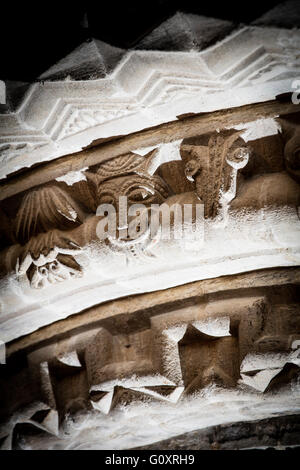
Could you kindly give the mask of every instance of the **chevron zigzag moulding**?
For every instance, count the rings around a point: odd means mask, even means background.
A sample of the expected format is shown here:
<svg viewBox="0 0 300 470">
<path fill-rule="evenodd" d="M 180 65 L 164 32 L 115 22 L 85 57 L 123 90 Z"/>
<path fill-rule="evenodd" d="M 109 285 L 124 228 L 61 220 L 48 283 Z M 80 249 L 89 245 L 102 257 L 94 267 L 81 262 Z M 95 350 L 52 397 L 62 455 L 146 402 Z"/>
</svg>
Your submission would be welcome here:
<svg viewBox="0 0 300 470">
<path fill-rule="evenodd" d="M 0 136 L 1 178 L 23 167 L 56 158 L 62 155 L 80 150 L 96 139 L 126 134 L 176 119 L 179 114 L 203 112 L 266 100 L 274 99 L 276 95 L 293 91 L 293 82 L 300 74 L 300 62 L 298 54 L 300 39 L 300 32 L 296 30 L 247 26 L 233 31 L 223 40 L 199 52 L 193 50 L 184 52 L 128 51 L 110 73 L 103 78 L 78 81 L 67 79 L 60 81 L 45 81 L 31 85 L 22 103 L 15 112 L 0 115 Z"/>
<path fill-rule="evenodd" d="M 270 12 L 249 26 L 180 12 L 162 23 L 130 50 L 125 51 L 92 38 L 44 72 L 33 85 L 6 82 L 7 103 L 0 105 L 0 449 L 174 449 L 277 448 L 299 446 L 300 362 L 300 29 L 290 29 L 291 17 L 300 26 L 299 2 L 292 0 L 277 8 L 284 13 L 282 24 Z"/>
</svg>

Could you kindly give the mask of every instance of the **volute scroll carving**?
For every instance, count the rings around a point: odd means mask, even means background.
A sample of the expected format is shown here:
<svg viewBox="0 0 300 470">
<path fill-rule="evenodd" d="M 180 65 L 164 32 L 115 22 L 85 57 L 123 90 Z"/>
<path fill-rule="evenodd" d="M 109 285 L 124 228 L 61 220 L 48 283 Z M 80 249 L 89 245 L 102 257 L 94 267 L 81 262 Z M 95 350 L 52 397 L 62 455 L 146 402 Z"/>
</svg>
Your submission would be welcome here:
<svg viewBox="0 0 300 470">
<path fill-rule="evenodd" d="M 197 194 L 204 204 L 204 213 L 206 218 L 216 218 L 235 196 L 236 192 L 236 183 L 238 170 L 244 167 L 248 162 L 250 151 L 243 140 L 240 136 L 241 132 L 233 130 L 229 131 L 216 132 L 208 136 L 202 136 L 198 139 L 189 139 L 181 145 L 181 154 L 185 167 L 185 174 L 188 179 L 195 182 L 195 187 Z"/>
<path fill-rule="evenodd" d="M 60 178 L 56 181 L 33 189 L 25 193 L 17 208 L 11 239 L 15 245 L 11 246 L 2 264 L 1 271 L 7 271 L 15 265 L 18 274 L 25 274 L 33 287 L 40 287 L 82 275 L 84 269 L 77 256 L 83 248 L 95 242 L 102 249 L 96 229 L 99 218 L 97 208 L 102 204 L 112 204 L 117 214 L 119 210 L 119 196 L 126 196 L 129 207 L 134 204 L 143 204 L 148 212 L 151 204 L 178 204 L 182 207 L 187 203 L 193 206 L 199 203 L 204 205 L 205 226 L 214 227 L 216 222 L 227 228 L 232 214 L 252 205 L 255 209 L 264 206 L 264 193 L 267 183 L 271 188 L 265 198 L 267 205 L 275 202 L 277 206 L 289 204 L 293 205 L 298 197 L 294 190 L 295 184 L 287 173 L 298 180 L 298 153 L 299 147 L 298 116 L 288 116 L 280 120 L 284 142 L 284 157 L 281 150 L 273 157 L 261 160 L 260 172 L 252 174 L 252 146 L 242 138 L 243 130 L 225 129 L 175 142 L 176 152 L 170 151 L 170 144 L 166 144 L 165 152 L 161 152 L 162 145 L 144 155 L 130 152 L 81 171 L 80 178 L 73 180 Z M 143 259 L 154 256 L 144 248 L 149 245 L 148 234 L 134 240 L 107 240 L 103 243 L 115 253 L 121 253 L 128 259 Z M 282 195 L 272 187 L 272 181 L 282 181 L 288 188 Z M 5 239 L 7 230 L 4 223 L 1 236 Z M 263 150 L 266 143 L 256 144 L 256 148 Z M 286 171 L 282 165 L 285 157 Z M 271 150 L 276 147 L 276 138 Z"/>
<path fill-rule="evenodd" d="M 28 192 L 22 198 L 15 220 L 15 236 L 22 247 L 21 254 L 16 261 L 16 270 L 19 275 L 26 274 L 31 286 L 37 288 L 45 287 L 46 285 L 82 275 L 82 268 L 74 257 L 87 244 L 97 239 L 96 226 L 99 219 L 96 215 L 96 210 L 99 205 L 108 203 L 113 205 L 118 213 L 119 207 L 119 196 L 127 196 L 129 205 L 141 203 L 149 207 L 151 203 L 161 204 L 170 195 L 170 189 L 160 176 L 149 172 L 149 167 L 154 156 L 153 151 L 148 159 L 132 153 L 120 156 L 90 169 L 84 172 L 84 178 L 70 187 L 60 182 L 51 183 Z M 118 244 L 114 243 L 111 248 L 126 253 L 134 252 L 143 255 L 143 239 L 133 243 L 125 242 Z"/>
</svg>

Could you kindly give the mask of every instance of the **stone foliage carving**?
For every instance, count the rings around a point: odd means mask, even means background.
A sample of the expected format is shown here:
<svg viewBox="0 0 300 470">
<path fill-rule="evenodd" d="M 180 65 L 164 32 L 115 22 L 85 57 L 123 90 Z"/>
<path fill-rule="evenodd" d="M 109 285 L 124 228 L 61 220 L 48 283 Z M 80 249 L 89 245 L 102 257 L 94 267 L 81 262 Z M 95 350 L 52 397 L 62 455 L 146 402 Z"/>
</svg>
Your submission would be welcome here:
<svg viewBox="0 0 300 470">
<path fill-rule="evenodd" d="M 203 136 L 197 141 L 190 139 L 191 143 L 184 143 L 181 148 L 182 158 L 185 164 L 185 173 L 188 179 L 195 182 L 197 194 L 204 204 L 205 218 L 215 218 L 219 213 L 222 206 L 224 207 L 236 196 L 236 186 L 237 170 L 242 168 L 247 164 L 249 157 L 249 150 L 237 131 L 225 131 L 208 136 Z"/>
<path fill-rule="evenodd" d="M 67 192 L 53 184 L 36 189 L 24 196 L 16 216 L 16 237 L 20 243 L 25 245 L 17 262 L 17 270 L 18 274 L 26 273 L 32 287 L 37 288 L 45 287 L 49 283 L 53 283 L 68 279 L 70 276 L 79 275 L 82 270 L 71 254 L 79 248 L 70 235 L 63 232 L 80 225 L 86 216 L 78 204 Z"/>
<path fill-rule="evenodd" d="M 84 172 L 84 178 L 70 186 L 59 181 L 30 190 L 23 196 L 16 215 L 13 237 L 20 243 L 21 248 L 17 250 L 17 259 L 13 260 L 9 255 L 8 265 L 15 265 L 18 275 L 25 273 L 32 287 L 37 288 L 45 287 L 49 284 L 62 281 L 82 274 L 82 268 L 75 259 L 73 255 L 79 252 L 81 247 L 96 239 L 96 225 L 99 218 L 95 216 L 97 208 L 100 204 L 111 203 L 118 212 L 119 196 L 127 196 L 129 204 L 142 203 L 146 205 L 153 203 L 162 203 L 169 195 L 170 189 L 160 176 L 150 174 L 148 169 L 153 159 L 130 153 L 106 162 Z M 124 244 L 123 251 L 131 248 Z"/>
<path fill-rule="evenodd" d="M 1 115 L 0 157 L 2 161 L 3 199 L 0 204 L 1 346 L 5 346 L 5 365 L 0 363 L 0 449 L 89 447 L 91 438 L 121 449 L 136 446 L 136 430 L 142 430 L 142 445 L 183 432 L 210 425 L 252 419 L 299 412 L 300 400 L 299 243 L 300 167 L 299 108 L 287 97 L 278 96 L 292 89 L 299 74 L 299 32 L 274 27 L 267 30 L 256 25 L 237 27 L 224 23 L 223 40 L 209 48 L 198 26 L 207 22 L 196 16 L 190 19 L 190 31 L 174 42 L 175 53 L 139 50 L 139 46 L 163 48 L 169 44 L 164 27 L 173 34 L 173 21 L 159 28 L 135 49 L 125 53 L 95 41 L 80 48 L 43 75 L 47 81 L 30 86 L 22 103 L 15 111 Z M 156 233 L 150 244 L 149 230 L 135 239 L 100 239 L 96 229 L 105 216 L 96 209 L 102 204 L 111 204 L 117 215 L 121 211 L 119 196 L 126 196 L 130 206 L 141 203 L 151 215 L 150 204 L 181 205 L 204 204 L 201 229 L 194 240 L 164 240 Z M 179 52 L 186 49 L 193 35 L 199 51 Z M 100 76 L 90 74 L 101 53 Z M 70 72 L 68 81 L 50 82 Z M 118 218 L 117 234 L 125 227 Z M 74 77 L 72 62 L 79 57 Z M 174 23 L 183 24 L 181 13 Z M 182 227 L 191 224 L 184 219 L 180 223 Z M 220 25 L 210 20 L 218 32 Z"/>
<path fill-rule="evenodd" d="M 44 233 L 57 228 L 62 229 L 71 228 L 78 225 L 84 221 L 84 214 L 75 201 L 70 197 L 68 193 L 59 187 L 52 184 L 53 185 L 44 186 L 29 192 L 24 196 L 16 217 L 16 237 L 21 243 L 26 242 L 32 237 L 40 233 Z"/>
<path fill-rule="evenodd" d="M 158 162 L 159 149 L 152 150 L 145 156 L 130 152 L 84 170 L 74 180 L 60 178 L 54 182 L 27 191 L 13 206 L 9 217 L 15 217 L 11 231 L 3 204 L 2 240 L 10 247 L 3 258 L 1 271 L 5 274 L 13 269 L 20 275 L 26 274 L 31 286 L 36 288 L 82 275 L 82 267 L 76 257 L 81 248 L 97 240 L 96 228 L 99 218 L 95 215 L 99 204 L 112 204 L 118 212 L 119 196 L 127 196 L 129 205 L 140 203 L 148 207 L 153 203 L 158 204 L 166 202 L 183 204 L 195 199 L 204 204 L 204 216 L 207 220 L 227 222 L 230 207 L 239 210 L 251 204 L 253 208 L 263 203 L 264 188 L 274 180 L 266 197 L 266 204 L 297 204 L 297 184 L 290 181 L 286 171 L 298 181 L 298 116 L 288 116 L 279 120 L 282 125 L 283 156 L 278 149 L 279 143 L 277 136 L 264 144 L 258 140 L 249 146 L 243 139 L 241 130 L 225 130 L 186 139 L 180 144 L 181 161 Z M 111 244 L 111 249 L 129 256 L 148 256 L 144 251 L 145 239 L 133 244 L 129 242 Z M 275 191 L 279 181 L 287 187 L 282 193 Z M 265 150 L 267 144 L 271 152 Z"/>
</svg>

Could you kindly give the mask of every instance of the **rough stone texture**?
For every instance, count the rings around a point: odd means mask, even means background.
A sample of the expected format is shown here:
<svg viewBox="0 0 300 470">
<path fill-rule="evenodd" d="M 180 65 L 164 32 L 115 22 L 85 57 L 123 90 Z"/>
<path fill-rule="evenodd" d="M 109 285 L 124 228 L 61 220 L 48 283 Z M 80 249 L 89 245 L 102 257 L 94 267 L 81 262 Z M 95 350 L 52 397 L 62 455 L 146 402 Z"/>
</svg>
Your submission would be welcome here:
<svg viewBox="0 0 300 470">
<path fill-rule="evenodd" d="M 189 51 L 196 50 L 200 51 L 210 45 L 211 43 L 221 39 L 234 28 L 233 23 L 226 21 L 181 12 L 177 12 L 176 14 L 164 22 L 150 33 L 135 46 L 136 49 L 145 50 L 180 51 L 184 50 Z"/>
<path fill-rule="evenodd" d="M 6 93 L 6 104 L 0 104 L 0 114 L 11 113 L 15 112 L 19 107 L 22 103 L 30 86 L 30 83 L 21 82 L 17 81 L 5 81 Z"/>
<path fill-rule="evenodd" d="M 42 326 L 74 314 L 101 302 L 128 295 L 168 288 L 196 280 L 277 266 L 295 266 L 299 264 L 299 219 L 297 209 L 300 199 L 299 185 L 298 136 L 299 120 L 295 114 L 285 116 L 277 120 L 258 121 L 241 125 L 239 129 L 226 129 L 203 133 L 148 149 L 146 155 L 131 152 L 90 167 L 80 172 L 69 174 L 3 201 L 1 205 L 4 223 L 1 229 L 2 255 L 0 264 L 3 314 L 1 319 L 2 337 L 6 342 L 29 333 Z M 98 225 L 104 221 L 103 215 L 95 215 L 98 206 L 107 201 L 108 195 L 119 215 L 119 196 L 127 197 L 129 206 L 135 203 L 143 203 L 149 212 L 152 204 L 166 203 L 170 209 L 175 202 L 182 208 L 190 203 L 194 214 L 191 222 L 197 235 L 191 243 L 187 239 L 177 240 L 172 231 L 170 239 L 153 243 L 150 232 L 141 234 L 136 240 L 127 241 L 99 240 Z M 163 139 L 162 131 L 168 135 L 175 130 L 192 136 L 201 121 L 206 129 L 211 127 L 210 119 L 230 126 L 230 113 L 188 118 L 196 121 L 193 125 L 183 120 L 155 130 L 158 138 Z M 255 110 L 248 107 L 230 111 L 237 121 Z M 199 208 L 199 200 L 204 206 L 204 217 L 195 214 Z M 35 170 L 37 178 L 44 173 L 49 177 L 46 168 Z M 26 175 L 16 178 L 16 185 L 28 180 Z M 77 155 L 87 164 L 86 155 Z M 91 153 L 98 157 L 96 146 Z M 269 103 L 280 108 L 282 103 Z M 264 112 L 268 105 L 259 105 Z M 252 150 L 250 135 L 255 143 Z M 146 135 L 154 139 L 150 131 Z"/>
<path fill-rule="evenodd" d="M 190 113 L 199 113 L 275 99 L 276 95 L 292 91 L 299 74 L 299 30 L 279 27 L 247 26 L 231 30 L 231 25 L 219 20 L 178 13 L 143 40 L 145 50 L 130 50 L 126 52 L 94 39 L 81 45 L 59 62 L 41 75 L 41 82 L 32 84 L 24 94 L 21 87 L 7 83 L 9 100 L 13 99 L 13 104 L 1 105 L 0 123 L 1 135 L 0 139 L 1 179 L 25 167 L 56 159 L 69 153 L 80 151 L 97 139 L 105 139 L 138 131 L 175 120 L 177 116 Z M 171 43 L 176 52 L 159 50 Z"/>
<path fill-rule="evenodd" d="M 298 0 L 288 0 L 288 1 L 281 3 L 253 22 L 257 25 L 270 26 L 278 26 L 287 28 L 296 27 L 300 27 L 300 8 Z"/>
<path fill-rule="evenodd" d="M 35 186 L 72 173 L 77 173 L 89 166 L 95 165 L 132 151 L 143 156 L 156 147 L 169 148 L 163 145 L 167 142 L 174 142 L 175 149 L 181 139 L 185 137 L 192 137 L 196 134 L 206 134 L 213 130 L 217 130 L 224 127 L 232 128 L 238 125 L 249 126 L 250 133 L 255 134 L 248 139 L 255 142 L 258 136 L 263 137 L 269 136 L 268 121 L 263 118 L 272 118 L 282 115 L 296 113 L 299 109 L 299 105 L 290 102 L 290 92 L 283 101 L 275 100 L 221 110 L 213 112 L 178 116 L 179 121 L 170 122 L 121 137 L 108 139 L 96 139 L 87 147 L 83 151 L 64 156 L 52 162 L 46 162 L 37 169 L 33 168 L 26 172 L 27 168 L 15 177 L 4 179 L 1 185 L 0 201 Z M 277 138 L 274 145 L 273 135 L 281 129 L 273 125 L 271 130 L 272 144 L 273 151 L 277 153 L 278 145 L 282 153 L 282 144 Z M 260 140 L 258 145 L 264 144 L 263 152 L 268 152 L 270 142 L 264 146 L 265 140 Z M 168 158 L 173 159 L 172 152 Z M 20 156 L 24 165 L 24 158 Z M 263 128 L 266 121 L 266 129 Z M 21 151 L 25 150 L 22 145 Z"/>
<path fill-rule="evenodd" d="M 84 320 L 81 325 L 68 321 L 64 333 L 61 324 L 53 325 L 51 336 L 41 335 L 37 341 L 9 348 L 9 355 L 1 377 L 1 419 L 3 423 L 0 433 L 4 447 L 41 449 L 86 448 L 132 448 L 138 444 L 142 446 L 187 432 L 231 422 L 260 420 L 274 415 L 295 414 L 299 408 L 299 340 L 300 336 L 298 283 L 292 280 L 286 284 L 279 284 L 274 271 L 270 271 L 269 285 L 266 278 L 261 278 L 261 287 L 252 287 L 258 275 L 248 274 L 242 279 L 232 279 L 223 292 L 218 289 L 221 279 L 210 281 L 212 294 L 201 295 L 201 284 L 181 287 L 187 298 L 176 301 L 172 290 L 166 291 L 164 302 L 149 307 L 142 297 L 138 307 L 136 297 L 123 300 L 123 314 L 116 314 L 116 304 L 111 306 L 115 314 L 108 314 L 90 324 Z M 225 447 L 236 444 L 227 441 L 228 435 L 240 437 L 239 447 L 257 445 L 256 439 L 244 441 L 245 426 L 216 430 L 216 441 Z M 271 438 L 260 441 L 264 445 L 274 445 L 275 435 L 283 445 L 292 443 L 285 436 L 286 428 L 281 426 L 282 443 L 277 426 L 265 433 Z M 84 312 L 85 317 L 90 319 L 92 312 Z M 282 275 L 289 276 L 288 270 L 282 270 Z M 205 431 L 205 439 L 212 434 Z M 191 297 L 193 290 L 199 294 Z"/>
<path fill-rule="evenodd" d="M 197 299 L 201 296 L 208 298 L 217 294 L 215 293 L 234 289 L 238 290 L 266 286 L 300 283 L 300 269 L 296 268 L 281 268 L 257 271 L 233 276 L 223 276 L 217 279 L 204 280 L 164 290 L 127 297 L 99 305 L 91 308 L 85 312 L 78 314 L 44 327 L 26 336 L 13 341 L 7 345 L 7 356 L 14 354 L 23 349 L 30 349 L 40 343 L 55 337 L 59 334 L 65 335 L 69 331 L 85 326 L 92 328 L 93 324 L 97 324 L 104 319 L 112 329 L 115 321 L 115 317 L 119 315 L 120 327 L 126 331 L 131 323 L 135 325 L 136 323 L 146 325 L 148 321 L 148 312 L 152 311 L 160 313 L 171 308 L 171 304 L 177 308 L 189 303 L 189 299 Z"/>
<path fill-rule="evenodd" d="M 49 69 L 40 76 L 40 79 L 45 80 L 62 80 L 66 79 L 71 80 L 91 80 L 105 77 L 107 75 L 112 71 L 121 59 L 124 52 L 123 50 L 109 45 L 97 39 L 94 39 L 82 44 L 67 56 Z"/>
<path fill-rule="evenodd" d="M 204 430 L 195 431 L 163 441 L 155 443 L 149 446 L 140 447 L 134 450 L 234 450 L 257 449 L 274 449 L 283 450 L 289 447 L 295 447 L 300 448 L 300 415 L 292 415 L 288 416 L 271 418 L 255 422 L 243 422 L 230 425 L 224 425 L 212 427 Z"/>
<path fill-rule="evenodd" d="M 295 422 L 300 410 L 299 380 L 300 360 L 299 286 L 300 240 L 299 106 L 293 80 L 299 77 L 298 30 L 255 26 L 238 28 L 211 47 L 206 47 L 233 26 L 217 20 L 178 14 L 143 41 L 144 47 L 171 48 L 177 52 L 143 50 L 121 51 L 96 41 L 84 44 L 51 69 L 41 82 L 30 87 L 20 103 L 24 85 L 13 87 L 20 105 L 12 113 L 11 100 L 0 116 L 4 132 L 0 141 L 2 159 L 1 176 L 11 175 L 1 183 L 0 270 L 0 352 L 7 363 L 0 366 L 1 421 L 0 438 L 2 448 L 27 449 L 130 449 L 172 439 L 163 445 L 234 448 L 299 445 L 299 430 Z M 121 212 L 120 196 L 127 197 L 129 207 L 141 202 L 152 221 L 151 204 L 191 208 L 191 219 L 175 226 L 176 213 L 170 215 L 170 238 L 164 241 L 158 226 L 154 234 L 140 226 L 135 237 L 119 238 L 132 218 L 118 222 L 116 237 L 99 239 L 99 225 L 106 224 L 105 213 L 95 212 L 102 203 L 111 203 L 118 216 Z M 176 230 L 184 226 L 184 238 L 176 238 Z"/>
</svg>

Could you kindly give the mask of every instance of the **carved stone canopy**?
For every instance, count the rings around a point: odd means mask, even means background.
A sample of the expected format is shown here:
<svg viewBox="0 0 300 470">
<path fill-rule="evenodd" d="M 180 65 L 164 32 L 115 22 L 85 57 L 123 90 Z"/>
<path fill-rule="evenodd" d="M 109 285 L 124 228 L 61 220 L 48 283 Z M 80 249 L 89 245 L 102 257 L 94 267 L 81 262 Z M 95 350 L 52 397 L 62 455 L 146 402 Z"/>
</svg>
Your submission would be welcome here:
<svg viewBox="0 0 300 470">
<path fill-rule="evenodd" d="M 289 415 L 299 414 L 299 349 L 300 341 L 299 298 L 300 224 L 299 219 L 300 107 L 291 85 L 299 72 L 298 48 L 299 31 L 277 27 L 267 28 L 258 25 L 226 30 L 222 41 L 195 51 L 170 52 L 133 50 L 124 55 L 109 48 L 102 49 L 107 64 L 113 52 L 116 60 L 108 75 L 88 80 L 62 79 L 61 73 L 72 63 L 69 57 L 44 74 L 44 82 L 33 84 L 17 112 L 0 115 L 3 126 L 0 205 L 0 381 L 1 421 L 0 436 L 2 448 L 63 449 L 124 449 L 151 446 L 183 434 L 189 439 L 193 432 L 230 423 L 273 419 L 275 414 L 284 427 Z M 136 237 L 121 236 L 137 215 L 130 212 L 137 205 L 150 223 L 144 231 L 139 224 Z M 111 207 L 116 217 L 116 236 L 99 237 L 99 227 L 106 227 L 108 216 L 102 206 Z M 164 212 L 159 212 L 156 232 L 150 232 L 154 206 L 169 209 L 169 237 L 163 238 Z M 189 206 L 190 219 L 177 219 L 177 211 Z M 129 217 L 121 219 L 125 198 Z M 285 445 L 293 445 L 298 437 L 292 436 Z M 154 38 L 150 36 L 144 43 L 145 50 Z M 216 29 L 229 25 L 215 23 Z"/>
</svg>

